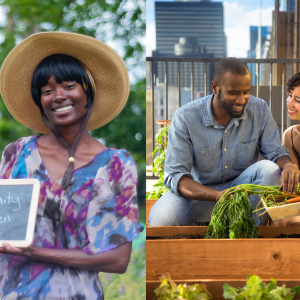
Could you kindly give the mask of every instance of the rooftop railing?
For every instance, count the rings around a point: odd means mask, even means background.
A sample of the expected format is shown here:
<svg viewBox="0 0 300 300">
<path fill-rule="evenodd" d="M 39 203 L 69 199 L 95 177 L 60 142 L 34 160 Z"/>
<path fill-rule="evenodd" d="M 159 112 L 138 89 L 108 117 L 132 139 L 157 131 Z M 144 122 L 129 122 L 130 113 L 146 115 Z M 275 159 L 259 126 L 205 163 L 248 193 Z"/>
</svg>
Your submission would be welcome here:
<svg viewBox="0 0 300 300">
<path fill-rule="evenodd" d="M 281 137 L 283 137 L 284 130 L 291 125 L 290 119 L 286 117 L 285 112 L 286 90 L 286 81 L 292 74 L 297 72 L 299 67 L 300 72 L 300 59 L 257 59 L 247 58 L 241 60 L 246 63 L 256 64 L 256 85 L 251 88 L 252 95 L 254 89 L 254 96 L 260 96 L 260 89 L 268 90 L 268 99 L 263 99 L 268 102 L 270 108 L 273 114 L 281 115 L 280 120 L 277 120 L 277 124 L 279 124 Z M 150 83 L 151 94 L 151 118 L 152 152 L 155 147 L 155 135 L 156 131 L 155 120 L 155 70 L 154 65 L 158 62 L 163 63 L 165 72 L 164 77 L 165 94 L 164 96 L 165 100 L 164 105 L 165 120 L 168 120 L 169 112 L 169 102 L 174 100 L 169 98 L 168 92 L 169 88 L 169 79 L 170 75 L 168 69 L 168 65 L 171 63 L 177 63 L 177 87 L 178 91 L 177 100 L 178 98 L 177 105 L 181 107 L 181 87 L 181 65 L 184 63 L 190 63 L 191 65 L 190 83 L 191 97 L 192 102 L 195 97 L 195 64 L 200 63 L 204 64 L 204 74 L 202 74 L 204 91 L 204 95 L 208 95 L 208 68 L 209 64 L 218 62 L 221 58 L 195 58 L 173 57 L 147 57 L 146 60 L 148 69 L 150 66 L 150 82 L 146 82 L 148 87 Z M 262 74 L 261 69 L 262 64 L 265 70 L 268 66 L 268 70 L 264 72 L 264 80 L 266 83 L 266 72 L 269 76 L 269 84 L 268 85 L 260 83 Z M 273 99 L 280 97 L 281 107 L 273 107 Z M 275 90 L 276 95 L 273 94 Z M 281 95 L 278 95 L 279 91 Z"/>
</svg>

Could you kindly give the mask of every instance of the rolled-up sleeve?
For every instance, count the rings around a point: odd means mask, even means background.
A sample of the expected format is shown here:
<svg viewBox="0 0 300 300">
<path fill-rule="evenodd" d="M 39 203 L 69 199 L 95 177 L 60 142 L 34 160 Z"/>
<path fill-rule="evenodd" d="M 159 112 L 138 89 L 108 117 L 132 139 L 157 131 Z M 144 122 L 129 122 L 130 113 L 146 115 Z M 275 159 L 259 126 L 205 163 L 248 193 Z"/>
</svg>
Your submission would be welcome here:
<svg viewBox="0 0 300 300">
<path fill-rule="evenodd" d="M 182 176 L 187 176 L 192 178 L 191 171 L 193 163 L 193 147 L 186 124 L 184 117 L 178 109 L 173 115 L 171 124 L 168 136 L 168 143 L 166 155 L 165 166 L 164 183 L 167 188 L 176 194 L 180 194 L 178 190 L 178 183 Z"/>
<path fill-rule="evenodd" d="M 261 155 L 265 158 L 274 162 L 275 163 L 280 157 L 285 156 L 290 157 L 288 149 L 281 146 L 281 144 L 278 127 L 271 113 L 270 109 L 266 103 L 264 103 L 263 110 L 262 114 L 263 118 L 260 135 L 258 143 L 260 150 Z"/>
</svg>

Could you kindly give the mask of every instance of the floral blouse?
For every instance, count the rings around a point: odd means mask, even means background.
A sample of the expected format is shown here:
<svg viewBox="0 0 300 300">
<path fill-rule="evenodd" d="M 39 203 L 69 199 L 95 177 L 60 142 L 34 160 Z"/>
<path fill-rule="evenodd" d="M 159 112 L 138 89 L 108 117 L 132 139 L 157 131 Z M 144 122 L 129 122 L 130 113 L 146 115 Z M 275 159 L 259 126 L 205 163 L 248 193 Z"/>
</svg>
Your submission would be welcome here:
<svg viewBox="0 0 300 300">
<path fill-rule="evenodd" d="M 22 138 L 7 146 L 3 152 L 0 168 L 0 179 L 15 178 L 37 178 L 41 184 L 40 195 L 33 244 L 39 247 L 58 249 L 82 249 L 88 254 L 95 254 L 110 250 L 136 238 L 143 228 L 138 219 L 137 186 L 137 172 L 135 163 L 126 150 L 107 149 L 95 156 L 93 160 L 84 166 L 73 171 L 72 180 L 72 186 L 66 191 L 62 189 L 61 183 L 62 179 L 52 182 L 48 175 L 38 150 L 37 141 L 39 137 Z M 97 272 L 50 263 L 19 256 L 2 254 L 0 262 L 0 299 L 77 299 L 83 300 L 104 299 L 101 286 Z"/>
</svg>

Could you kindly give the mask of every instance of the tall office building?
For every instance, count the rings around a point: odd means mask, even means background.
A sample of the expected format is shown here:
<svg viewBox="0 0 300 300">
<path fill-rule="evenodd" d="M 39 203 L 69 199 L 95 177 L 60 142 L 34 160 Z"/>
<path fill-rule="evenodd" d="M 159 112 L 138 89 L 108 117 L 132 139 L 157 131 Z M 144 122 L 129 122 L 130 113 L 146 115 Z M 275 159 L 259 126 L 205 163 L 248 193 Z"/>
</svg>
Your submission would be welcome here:
<svg viewBox="0 0 300 300">
<path fill-rule="evenodd" d="M 283 6 L 283 10 L 286 11 L 295 11 L 295 0 L 284 0 Z"/>
<path fill-rule="evenodd" d="M 248 58 L 257 58 L 256 52 L 258 40 L 258 26 L 250 26 L 250 50 L 248 50 L 247 55 Z M 265 40 L 266 42 L 267 35 L 271 33 L 272 29 L 272 27 L 266 26 L 261 26 L 261 47 L 263 47 Z M 249 62 L 248 67 L 249 68 L 251 75 L 251 85 L 256 85 L 256 64 L 250 64 Z M 261 55 L 262 53 L 262 49 L 261 49 Z"/>
<path fill-rule="evenodd" d="M 156 48 L 162 55 L 167 56 L 174 55 L 174 45 L 177 44 L 181 37 L 190 37 L 195 38 L 200 46 L 205 46 L 207 53 L 212 54 L 216 57 L 226 57 L 226 40 L 224 32 L 223 9 L 223 4 L 220 2 L 200 1 L 193 1 L 160 2 L 155 2 L 156 34 Z"/>
<path fill-rule="evenodd" d="M 187 57 L 217 57 L 219 58 L 226 57 L 226 38 L 224 32 L 223 3 L 219 2 L 212 2 L 209 0 L 200 0 L 196 1 L 190 0 L 185 1 L 165 2 L 155 2 L 156 34 L 156 51 L 152 55 L 159 56 L 170 57 L 174 56 Z M 195 69 L 195 92 L 199 94 L 203 93 L 204 89 L 204 67 L 199 65 Z M 182 64 L 182 77 L 181 86 L 189 89 L 191 85 L 190 64 Z M 176 86 L 178 81 L 177 69 L 177 65 L 173 63 L 168 63 L 169 85 Z M 163 83 L 165 79 L 165 63 L 157 63 L 157 81 Z M 211 73 L 208 77 L 208 81 L 212 75 L 211 67 L 208 68 Z M 203 80 L 197 80 L 202 72 Z"/>
</svg>

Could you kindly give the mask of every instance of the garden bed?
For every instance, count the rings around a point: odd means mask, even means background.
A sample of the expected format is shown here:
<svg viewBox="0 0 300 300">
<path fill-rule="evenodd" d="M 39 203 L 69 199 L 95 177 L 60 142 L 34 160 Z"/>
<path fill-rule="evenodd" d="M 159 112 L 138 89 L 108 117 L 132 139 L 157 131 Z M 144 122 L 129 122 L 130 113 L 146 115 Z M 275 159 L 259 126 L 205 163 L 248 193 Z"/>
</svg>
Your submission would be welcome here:
<svg viewBox="0 0 300 300">
<path fill-rule="evenodd" d="M 190 285 L 197 283 L 201 283 L 205 284 L 208 290 L 211 294 L 213 299 L 211 300 L 219 300 L 224 299 L 222 295 L 223 295 L 223 288 L 224 282 L 235 288 L 245 286 L 247 280 L 231 279 L 222 280 L 215 279 L 217 280 L 188 280 L 182 281 L 178 280 L 174 280 L 176 284 L 183 283 Z M 160 285 L 160 281 L 148 281 L 146 289 L 146 300 L 152 300 L 156 299 L 153 291 Z M 295 279 L 291 280 L 277 280 L 278 287 L 284 284 L 291 289 L 295 286 L 300 284 L 300 279 Z M 268 279 L 262 279 L 267 284 L 270 280 Z M 295 299 L 300 299 L 300 296 L 295 296 L 294 300 Z"/>
<path fill-rule="evenodd" d="M 226 239 L 152 239 L 154 237 L 173 237 L 177 235 L 198 235 L 203 236 L 208 227 L 187 227 L 147 227 L 146 256 L 146 260 L 147 268 L 146 272 L 147 288 L 147 299 L 153 299 L 154 295 L 153 290 L 159 286 L 159 277 L 169 272 L 172 278 L 177 282 L 207 282 L 208 289 L 215 296 L 214 299 L 222 299 L 222 287 L 224 282 L 227 282 L 233 286 L 244 286 L 248 274 L 255 274 L 260 276 L 264 280 L 268 281 L 273 277 L 281 284 L 285 283 L 290 287 L 300 284 L 300 238 L 273 238 L 281 234 L 290 236 L 294 234 L 300 235 L 300 226 L 288 227 L 259 227 L 259 236 L 265 238 L 253 239 L 236 239 L 232 240 Z"/>
</svg>

